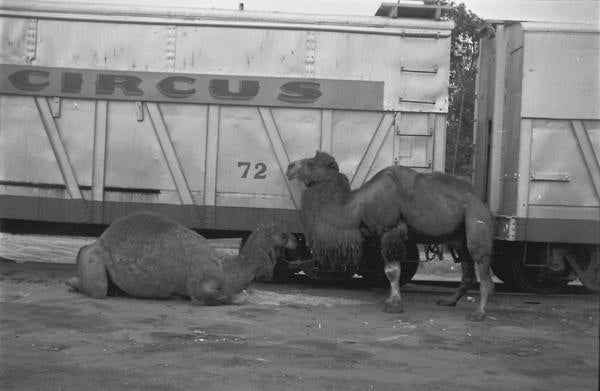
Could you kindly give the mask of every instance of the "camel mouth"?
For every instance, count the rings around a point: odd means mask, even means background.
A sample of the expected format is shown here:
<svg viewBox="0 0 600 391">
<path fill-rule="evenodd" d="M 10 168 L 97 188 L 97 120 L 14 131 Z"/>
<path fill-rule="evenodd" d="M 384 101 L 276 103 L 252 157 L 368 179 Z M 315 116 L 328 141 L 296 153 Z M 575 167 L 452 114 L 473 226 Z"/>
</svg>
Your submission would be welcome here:
<svg viewBox="0 0 600 391">
<path fill-rule="evenodd" d="M 293 180 L 299 177 L 300 173 L 300 169 L 294 166 L 292 166 L 290 165 L 287 170 L 286 172 L 286 176 L 289 181 Z"/>
</svg>

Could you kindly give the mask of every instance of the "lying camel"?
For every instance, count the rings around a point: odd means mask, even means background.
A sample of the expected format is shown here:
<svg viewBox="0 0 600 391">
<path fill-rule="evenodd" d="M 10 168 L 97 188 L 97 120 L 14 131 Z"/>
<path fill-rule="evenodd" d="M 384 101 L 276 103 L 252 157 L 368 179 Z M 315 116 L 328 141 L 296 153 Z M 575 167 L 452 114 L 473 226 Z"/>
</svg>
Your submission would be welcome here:
<svg viewBox="0 0 600 391">
<path fill-rule="evenodd" d="M 491 277 L 490 262 L 493 238 L 493 220 L 489 211 L 475 195 L 470 185 L 449 175 L 441 173 L 423 173 L 401 166 L 390 166 L 378 172 L 359 189 L 352 191 L 344 174 L 340 173 L 337 162 L 329 154 L 317 151 L 316 156 L 291 162 L 286 173 L 289 180 L 298 179 L 308 187 L 303 191 L 301 213 L 309 246 L 322 250 L 332 251 L 336 248 L 344 247 L 349 250 L 340 252 L 352 253 L 353 249 L 362 246 L 365 239 L 379 240 L 385 265 L 385 273 L 390 283 L 391 291 L 384 310 L 388 312 L 403 312 L 399 285 L 400 261 L 406 259 L 406 240 L 418 243 L 446 243 L 457 254 L 462 266 L 462 281 L 457 291 L 451 298 L 437 301 L 439 305 L 455 306 L 459 299 L 476 283 L 475 265 L 480 279 L 480 301 L 478 309 L 467 317 L 472 321 L 482 321 L 485 316 L 485 306 L 494 286 Z"/>
<path fill-rule="evenodd" d="M 80 249 L 77 256 L 77 277 L 73 277 L 66 282 L 69 287 L 95 298 L 105 298 L 109 293 L 109 289 L 113 288 L 133 297 L 163 299 L 182 297 L 190 298 L 194 304 L 214 305 L 234 303 L 242 304 L 244 296 L 243 291 L 253 279 L 266 280 L 271 279 L 276 261 L 283 248 L 296 248 L 295 235 L 281 232 L 275 223 L 261 225 L 250 235 L 238 256 L 220 257 L 204 237 L 172 220 L 159 214 L 148 212 L 138 212 L 121 218 L 112 223 L 95 242 Z"/>
</svg>

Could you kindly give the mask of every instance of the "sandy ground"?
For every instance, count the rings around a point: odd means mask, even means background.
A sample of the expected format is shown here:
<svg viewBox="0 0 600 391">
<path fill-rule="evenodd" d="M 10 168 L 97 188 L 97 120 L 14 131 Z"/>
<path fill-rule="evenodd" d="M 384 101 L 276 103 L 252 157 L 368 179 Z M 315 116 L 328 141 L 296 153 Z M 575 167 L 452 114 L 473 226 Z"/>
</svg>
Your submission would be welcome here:
<svg viewBox="0 0 600 391">
<path fill-rule="evenodd" d="M 387 290 L 369 287 L 358 279 L 342 284 L 303 281 L 301 277 L 289 284 L 253 284 L 247 305 L 240 306 L 200 307 L 185 301 L 160 301 L 118 297 L 96 300 L 68 290 L 63 282 L 75 272 L 73 263 L 19 263 L 0 259 L 0 389 L 5 390 L 462 390 L 598 390 L 599 323 L 598 296 L 577 288 L 565 295 L 539 296 L 502 292 L 501 286 L 488 307 L 488 319 L 480 323 L 468 322 L 464 317 L 477 305 L 475 292 L 455 308 L 437 307 L 434 300 L 451 293 L 454 284 L 411 283 L 404 287 L 405 313 L 388 314 L 381 311 Z"/>
</svg>

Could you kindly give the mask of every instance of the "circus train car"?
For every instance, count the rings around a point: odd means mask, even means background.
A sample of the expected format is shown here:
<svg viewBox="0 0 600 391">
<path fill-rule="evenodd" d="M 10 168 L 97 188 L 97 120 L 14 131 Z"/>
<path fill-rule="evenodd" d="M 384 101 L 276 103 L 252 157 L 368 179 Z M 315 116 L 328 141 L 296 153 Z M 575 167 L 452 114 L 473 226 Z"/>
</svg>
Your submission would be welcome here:
<svg viewBox="0 0 600 391">
<path fill-rule="evenodd" d="M 532 292 L 556 292 L 571 280 L 579 278 L 586 287 L 596 290 L 600 287 L 600 86 L 599 82 L 600 30 L 599 25 L 490 22 L 481 43 L 476 110 L 474 183 L 478 193 L 487 203 L 497 219 L 494 268 L 496 275 L 506 283 Z"/>
<path fill-rule="evenodd" d="M 200 232 L 225 235 L 248 232 L 264 219 L 284 220 L 291 231 L 303 232 L 298 210 L 303 185 L 285 180 L 288 163 L 321 149 L 334 155 L 355 189 L 381 168 L 396 163 L 427 171 L 444 171 L 445 123 L 447 108 L 451 21 L 440 20 L 438 7 L 382 6 L 378 16 L 325 16 L 176 7 L 177 3 L 154 1 L 152 6 L 106 5 L 99 2 L 4 0 L 0 6 L 1 43 L 0 60 L 0 212 L 3 230 L 27 230 L 34 227 L 105 226 L 121 216 L 141 208 L 161 212 Z M 318 259 L 304 269 L 309 272 L 321 268 Z"/>
</svg>

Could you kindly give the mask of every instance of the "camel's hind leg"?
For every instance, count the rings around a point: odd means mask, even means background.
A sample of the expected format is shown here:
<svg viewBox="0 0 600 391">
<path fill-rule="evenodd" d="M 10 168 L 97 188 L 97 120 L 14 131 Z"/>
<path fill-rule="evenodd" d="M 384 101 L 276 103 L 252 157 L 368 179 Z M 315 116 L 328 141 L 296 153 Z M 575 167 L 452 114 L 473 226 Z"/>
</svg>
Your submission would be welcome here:
<svg viewBox="0 0 600 391">
<path fill-rule="evenodd" d="M 406 230 L 399 228 L 383 233 L 381 240 L 381 253 L 385 263 L 385 273 L 390 283 L 390 297 L 385 301 L 384 312 L 401 313 L 403 309 L 399 285 L 399 281 L 401 272 L 401 265 L 400 261 L 406 259 L 406 249 L 404 241 L 406 238 Z"/>
<path fill-rule="evenodd" d="M 108 278 L 105 265 L 101 257 L 96 251 L 95 244 L 91 244 L 80 249 L 77 256 L 77 277 L 73 277 L 68 280 L 66 284 L 74 290 L 78 290 L 94 298 L 105 298 L 108 292 Z"/>
<path fill-rule="evenodd" d="M 494 289 L 494 285 L 491 275 L 491 259 L 493 240 L 493 222 L 490 214 L 483 204 L 474 206 L 467 211 L 465 222 L 467 245 L 468 250 L 475 263 L 480 283 L 480 299 L 479 308 L 468 316 L 468 319 L 474 321 L 482 321 L 485 317 L 485 309 L 489 297 Z"/>
<path fill-rule="evenodd" d="M 460 285 L 452 297 L 438 300 L 436 304 L 444 306 L 455 306 L 457 302 L 461 299 L 468 290 L 474 287 L 477 281 L 476 279 L 474 261 L 464 244 L 454 249 L 458 252 L 458 257 L 461 263 L 462 276 Z"/>
</svg>

